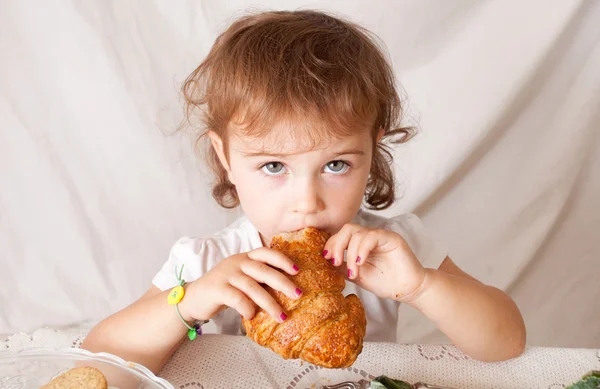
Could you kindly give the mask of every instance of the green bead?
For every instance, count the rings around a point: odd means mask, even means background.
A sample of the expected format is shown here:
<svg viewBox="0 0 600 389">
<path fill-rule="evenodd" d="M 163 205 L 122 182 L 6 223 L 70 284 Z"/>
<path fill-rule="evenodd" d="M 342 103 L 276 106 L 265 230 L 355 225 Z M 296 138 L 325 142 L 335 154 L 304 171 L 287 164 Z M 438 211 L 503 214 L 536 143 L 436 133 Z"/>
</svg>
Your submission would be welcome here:
<svg viewBox="0 0 600 389">
<path fill-rule="evenodd" d="M 189 330 L 188 331 L 188 337 L 190 340 L 194 340 L 197 336 L 197 334 L 195 330 L 196 329 L 191 329 Z"/>
</svg>

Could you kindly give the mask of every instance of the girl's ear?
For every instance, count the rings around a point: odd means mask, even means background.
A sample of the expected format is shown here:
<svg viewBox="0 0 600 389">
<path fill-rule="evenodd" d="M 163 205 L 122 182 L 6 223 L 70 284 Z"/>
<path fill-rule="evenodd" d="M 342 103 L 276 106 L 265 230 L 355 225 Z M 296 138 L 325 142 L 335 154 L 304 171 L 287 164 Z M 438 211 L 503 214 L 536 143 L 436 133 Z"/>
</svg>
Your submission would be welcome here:
<svg viewBox="0 0 600 389">
<path fill-rule="evenodd" d="M 225 155 L 223 142 L 220 136 L 213 131 L 209 131 L 208 134 L 211 140 L 211 144 L 217 155 L 221 164 L 227 173 L 230 182 L 235 185 L 232 180 L 232 176 L 231 171 L 229 164 Z"/>
<path fill-rule="evenodd" d="M 378 144 L 381 140 L 385 132 L 383 128 L 380 128 L 378 132 L 376 140 Z"/>
</svg>

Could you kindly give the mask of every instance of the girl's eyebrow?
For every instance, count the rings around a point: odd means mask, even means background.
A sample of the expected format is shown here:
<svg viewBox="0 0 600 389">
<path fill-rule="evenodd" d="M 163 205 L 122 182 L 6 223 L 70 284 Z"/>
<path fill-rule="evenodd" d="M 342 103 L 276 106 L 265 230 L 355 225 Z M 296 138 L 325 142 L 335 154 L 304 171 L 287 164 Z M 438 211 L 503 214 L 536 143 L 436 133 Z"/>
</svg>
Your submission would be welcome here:
<svg viewBox="0 0 600 389">
<path fill-rule="evenodd" d="M 282 158 L 293 155 L 299 153 L 275 153 L 260 151 L 251 151 L 247 152 L 242 153 L 244 157 L 252 158 L 261 157 L 269 157 Z M 366 153 L 362 150 L 358 149 L 346 149 L 348 150 L 333 151 L 330 155 L 363 155 Z"/>
</svg>

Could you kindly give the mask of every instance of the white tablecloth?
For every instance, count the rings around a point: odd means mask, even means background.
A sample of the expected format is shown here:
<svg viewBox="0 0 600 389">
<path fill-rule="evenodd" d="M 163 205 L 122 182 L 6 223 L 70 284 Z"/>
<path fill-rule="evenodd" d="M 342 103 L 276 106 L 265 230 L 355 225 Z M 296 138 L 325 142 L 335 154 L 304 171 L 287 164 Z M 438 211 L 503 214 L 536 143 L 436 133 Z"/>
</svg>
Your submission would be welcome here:
<svg viewBox="0 0 600 389">
<path fill-rule="evenodd" d="M 382 374 L 414 383 L 420 381 L 463 389 L 560 389 L 576 381 L 584 374 L 593 369 L 600 370 L 600 349 L 529 348 L 520 358 L 500 363 L 484 363 L 472 360 L 450 345 L 412 345 L 381 343 L 366 343 L 363 351 L 352 368 L 331 370 L 319 368 L 297 360 L 284 360 L 269 350 L 261 347 L 244 337 L 217 335 L 204 335 L 192 342 L 188 341 L 181 347 L 159 375 L 171 382 L 175 388 L 203 389 L 216 388 L 290 388 L 297 389 L 312 388 L 341 381 L 375 377 Z M 0 350 L 18 350 L 31 347 L 78 347 L 85 336 L 84 331 L 41 329 L 31 334 L 16 334 L 0 340 Z"/>
</svg>

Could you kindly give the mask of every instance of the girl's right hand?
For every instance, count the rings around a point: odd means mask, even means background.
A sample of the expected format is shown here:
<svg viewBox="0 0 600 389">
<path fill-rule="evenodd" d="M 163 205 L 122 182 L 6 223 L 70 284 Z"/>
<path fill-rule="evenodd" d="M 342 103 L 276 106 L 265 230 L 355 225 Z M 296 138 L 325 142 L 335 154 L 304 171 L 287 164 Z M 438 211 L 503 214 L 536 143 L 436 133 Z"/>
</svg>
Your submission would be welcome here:
<svg viewBox="0 0 600 389">
<path fill-rule="evenodd" d="M 260 284 L 265 284 L 293 299 L 297 299 L 302 295 L 302 291 L 287 277 L 275 268 L 280 269 L 290 275 L 296 275 L 300 269 L 289 258 L 277 251 L 267 248 L 259 248 L 246 253 L 242 253 L 226 258 L 203 276 L 187 285 L 185 296 L 179 305 L 182 316 L 186 321 L 199 320 L 208 320 L 220 311 L 227 307 L 231 307 L 240 313 L 245 319 L 252 319 L 255 313 L 254 303 L 263 309 L 279 322 L 283 322 L 287 316 L 280 305 L 276 301 Z"/>
</svg>

